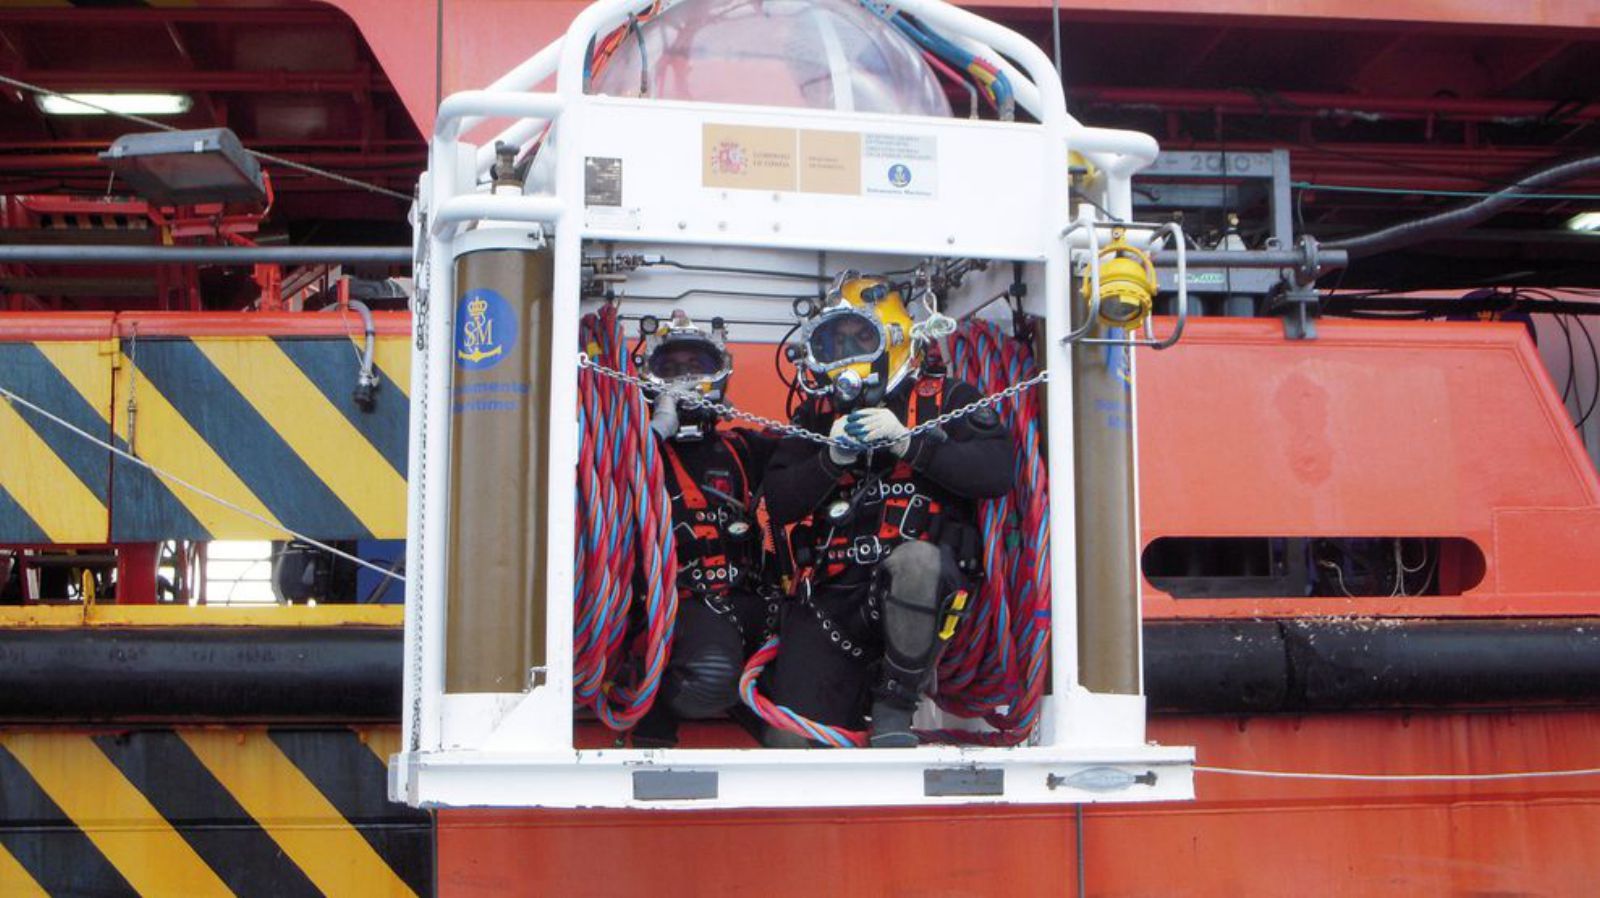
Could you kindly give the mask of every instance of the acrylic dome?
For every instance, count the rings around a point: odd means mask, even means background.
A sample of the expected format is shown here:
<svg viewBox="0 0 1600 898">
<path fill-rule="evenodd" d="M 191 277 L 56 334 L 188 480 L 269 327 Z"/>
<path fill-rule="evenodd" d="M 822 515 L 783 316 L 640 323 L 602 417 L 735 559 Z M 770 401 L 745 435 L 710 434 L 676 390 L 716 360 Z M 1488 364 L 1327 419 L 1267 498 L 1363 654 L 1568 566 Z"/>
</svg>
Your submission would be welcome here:
<svg viewBox="0 0 1600 898">
<path fill-rule="evenodd" d="M 950 108 L 942 87 L 914 44 L 883 20 L 853 0 L 686 0 L 640 25 L 645 52 L 642 66 L 637 33 L 629 32 L 592 80 L 590 93 L 639 97 L 642 77 L 651 97 L 706 102 L 801 107 L 867 112 L 949 116 Z"/>
</svg>

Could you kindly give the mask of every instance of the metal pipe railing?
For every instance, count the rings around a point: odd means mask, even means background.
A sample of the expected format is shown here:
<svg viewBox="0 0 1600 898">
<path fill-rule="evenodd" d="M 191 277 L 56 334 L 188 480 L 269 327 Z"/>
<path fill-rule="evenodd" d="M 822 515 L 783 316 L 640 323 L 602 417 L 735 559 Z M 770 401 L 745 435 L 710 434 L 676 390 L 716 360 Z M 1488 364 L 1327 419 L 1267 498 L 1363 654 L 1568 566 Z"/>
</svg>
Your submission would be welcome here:
<svg viewBox="0 0 1600 898">
<path fill-rule="evenodd" d="M 410 265 L 412 261 L 412 247 L 366 246 L 113 246 L 91 245 L 0 245 L 0 263 L 55 264 L 181 264 L 204 265 L 279 264 L 365 264 Z"/>
</svg>

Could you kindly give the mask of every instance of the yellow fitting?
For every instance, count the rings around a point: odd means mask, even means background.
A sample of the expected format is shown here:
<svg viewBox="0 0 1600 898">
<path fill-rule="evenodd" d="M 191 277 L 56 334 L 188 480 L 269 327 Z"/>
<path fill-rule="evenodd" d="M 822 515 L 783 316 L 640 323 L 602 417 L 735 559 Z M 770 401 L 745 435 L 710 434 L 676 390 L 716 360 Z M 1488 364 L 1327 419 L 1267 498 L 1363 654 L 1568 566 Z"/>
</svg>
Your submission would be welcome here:
<svg viewBox="0 0 1600 898">
<path fill-rule="evenodd" d="M 1159 290 L 1158 279 L 1149 254 L 1127 243 L 1125 229 L 1117 228 L 1112 231 L 1112 242 L 1100 250 L 1100 282 L 1098 318 L 1104 326 L 1134 330 L 1141 326 L 1152 312 L 1154 296 Z M 1082 281 L 1081 294 L 1085 302 L 1089 303 L 1093 280 L 1087 271 Z"/>
</svg>

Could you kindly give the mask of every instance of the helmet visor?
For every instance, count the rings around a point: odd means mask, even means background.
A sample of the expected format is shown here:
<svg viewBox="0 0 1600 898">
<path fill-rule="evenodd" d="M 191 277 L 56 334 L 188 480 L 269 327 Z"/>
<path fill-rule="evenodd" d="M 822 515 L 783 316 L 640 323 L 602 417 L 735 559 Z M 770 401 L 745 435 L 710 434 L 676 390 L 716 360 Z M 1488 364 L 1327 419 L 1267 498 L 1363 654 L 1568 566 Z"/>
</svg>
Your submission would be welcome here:
<svg viewBox="0 0 1600 898">
<path fill-rule="evenodd" d="M 724 368 L 724 360 L 721 350 L 705 340 L 685 339 L 668 341 L 657 348 L 651 355 L 647 363 L 650 374 L 661 381 L 700 380 L 716 377 Z"/>
<path fill-rule="evenodd" d="M 818 321 L 807 339 L 807 347 L 812 360 L 823 366 L 830 366 L 849 361 L 872 358 L 883 350 L 882 332 L 875 321 L 862 313 L 851 310 L 835 313 Z"/>
</svg>

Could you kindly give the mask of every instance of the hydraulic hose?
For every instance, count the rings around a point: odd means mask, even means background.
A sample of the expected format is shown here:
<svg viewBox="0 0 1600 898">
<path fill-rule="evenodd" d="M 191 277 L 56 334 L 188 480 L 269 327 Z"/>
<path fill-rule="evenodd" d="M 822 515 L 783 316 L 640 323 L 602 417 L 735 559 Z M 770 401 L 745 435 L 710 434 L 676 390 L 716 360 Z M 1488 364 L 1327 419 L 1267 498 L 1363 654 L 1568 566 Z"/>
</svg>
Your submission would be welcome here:
<svg viewBox="0 0 1600 898">
<path fill-rule="evenodd" d="M 372 412 L 375 407 L 375 395 L 380 383 L 375 371 L 375 355 L 376 329 L 374 317 L 369 307 L 361 300 L 349 299 L 344 306 L 356 312 L 363 322 L 363 346 L 356 386 L 353 392 L 353 401 L 362 412 Z M 331 303 L 321 308 L 319 312 L 339 311 L 342 307 L 337 303 Z"/>
<path fill-rule="evenodd" d="M 1451 210 L 1390 226 L 1377 231 L 1323 244 L 1326 249 L 1347 251 L 1351 258 L 1373 255 L 1398 249 L 1479 224 L 1506 208 L 1524 200 L 1528 193 L 1600 171 L 1600 155 L 1593 155 L 1556 164 L 1527 175 L 1488 196 Z"/>
<path fill-rule="evenodd" d="M 362 301 L 353 299 L 348 301 L 348 307 L 357 312 L 363 322 L 364 338 L 364 346 L 356 388 L 354 392 L 354 401 L 363 411 L 371 412 L 375 405 L 375 393 L 380 383 L 375 373 L 375 352 L 376 330 L 373 314 L 368 306 Z"/>
</svg>

